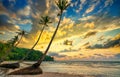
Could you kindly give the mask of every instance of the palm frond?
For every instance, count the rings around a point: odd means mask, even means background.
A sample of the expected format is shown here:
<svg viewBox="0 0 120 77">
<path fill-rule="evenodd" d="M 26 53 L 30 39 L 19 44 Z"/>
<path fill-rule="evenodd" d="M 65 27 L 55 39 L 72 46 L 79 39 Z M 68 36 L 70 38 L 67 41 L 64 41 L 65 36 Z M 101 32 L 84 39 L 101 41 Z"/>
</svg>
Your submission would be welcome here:
<svg viewBox="0 0 120 77">
<path fill-rule="evenodd" d="M 57 0 L 59 1 L 55 2 L 60 11 L 61 12 L 62 12 L 67 9 L 67 7 L 71 4 L 66 0 Z M 60 12 L 59 14 L 61 14 Z"/>
<path fill-rule="evenodd" d="M 48 16 L 41 16 L 41 18 L 39 22 L 39 24 L 42 24 L 47 26 L 48 23 L 53 23 L 49 20 L 52 19 Z"/>
</svg>

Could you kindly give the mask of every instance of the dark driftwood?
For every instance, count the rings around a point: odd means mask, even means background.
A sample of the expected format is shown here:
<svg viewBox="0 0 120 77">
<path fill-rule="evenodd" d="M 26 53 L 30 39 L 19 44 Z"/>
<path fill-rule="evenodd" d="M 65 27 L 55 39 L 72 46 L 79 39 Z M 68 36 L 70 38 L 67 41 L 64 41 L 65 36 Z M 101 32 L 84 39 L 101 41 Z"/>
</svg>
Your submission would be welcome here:
<svg viewBox="0 0 120 77">
<path fill-rule="evenodd" d="M 43 73 L 41 68 L 40 67 L 36 68 L 35 68 L 31 66 L 29 67 L 28 67 L 14 71 L 8 74 L 9 75 L 33 75 L 42 74 Z"/>
<path fill-rule="evenodd" d="M 0 64 L 0 67 L 12 69 L 19 68 L 20 66 L 20 64 L 18 63 L 9 63 L 5 64 Z"/>
</svg>

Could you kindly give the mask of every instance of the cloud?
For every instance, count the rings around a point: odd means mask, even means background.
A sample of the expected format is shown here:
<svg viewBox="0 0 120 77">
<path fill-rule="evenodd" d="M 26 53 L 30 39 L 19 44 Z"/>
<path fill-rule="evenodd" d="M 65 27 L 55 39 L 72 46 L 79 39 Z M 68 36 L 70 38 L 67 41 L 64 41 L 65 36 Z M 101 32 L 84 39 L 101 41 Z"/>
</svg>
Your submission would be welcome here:
<svg viewBox="0 0 120 77">
<path fill-rule="evenodd" d="M 3 14 L 1 15 L 0 16 L 0 26 L 2 26 L 6 25 L 6 26 L 11 24 L 7 22 L 11 19 L 7 16 L 8 15 Z"/>
<path fill-rule="evenodd" d="M 22 24 L 23 25 L 28 24 L 32 24 L 32 21 L 29 19 L 20 19 L 18 20 L 14 20 L 8 21 L 15 24 Z"/>
<path fill-rule="evenodd" d="M 61 23 L 60 29 L 63 31 L 69 30 L 72 29 L 75 23 L 72 19 L 64 17 Z"/>
<path fill-rule="evenodd" d="M 79 54 L 81 56 L 84 54 Z"/>
<path fill-rule="evenodd" d="M 55 37 L 60 38 L 64 37 L 71 32 L 73 32 L 74 29 L 73 29 L 75 22 L 76 21 L 74 21 L 70 18 L 68 18 L 64 17 L 59 28 L 57 32 L 57 36 Z M 55 30 L 55 27 L 54 28 Z M 53 29 L 53 31 L 54 31 L 54 30 Z"/>
<path fill-rule="evenodd" d="M 98 0 L 93 0 L 85 4 L 87 7 L 88 5 L 88 7 L 84 13 L 83 16 L 85 16 L 94 11 L 94 10 L 98 10 L 95 12 L 93 13 L 96 14 L 103 12 L 101 11 L 104 11 L 102 10 L 106 8 L 109 9 L 107 7 L 112 5 L 114 2 L 114 0 L 104 0 L 106 1 Z M 80 5 L 82 8 L 79 9 L 83 9 L 83 7 L 82 5 Z M 76 10 L 76 12 L 79 12 L 79 10 Z M 103 5 L 102 5 L 99 3 L 103 3 Z M 98 5 L 99 7 L 99 8 L 97 7 Z M 84 1 L 83 0 L 83 2 L 84 2 Z M 100 5 L 101 6 L 99 6 L 99 5 Z"/>
<path fill-rule="evenodd" d="M 91 6 L 91 7 L 87 9 L 85 13 L 87 14 L 93 11 L 95 7 L 95 5 Z"/>
<path fill-rule="evenodd" d="M 58 56 L 58 53 L 52 52 L 47 55 L 54 56 Z"/>
<path fill-rule="evenodd" d="M 69 49 L 65 49 L 59 52 L 77 52 L 79 50 L 75 50 L 70 48 Z"/>
<path fill-rule="evenodd" d="M 118 46 L 119 48 L 120 44 L 120 34 L 117 35 L 110 40 L 106 42 L 106 45 L 105 43 L 104 48 L 106 48 Z"/>
<path fill-rule="evenodd" d="M 115 58 L 119 58 L 120 60 L 120 53 L 115 55 L 114 54 Z"/>
<path fill-rule="evenodd" d="M 112 0 L 106 0 L 105 3 L 104 7 L 111 6 L 112 5 L 114 1 Z"/>
<path fill-rule="evenodd" d="M 31 7 L 31 10 L 33 11 L 30 11 L 34 13 L 32 14 L 41 13 L 39 14 L 44 14 L 46 11 L 47 10 L 51 7 L 48 6 L 50 6 L 49 1 L 51 4 L 52 0 L 51 2 L 48 0 L 38 0 L 32 1 L 34 0 L 29 0 L 28 3 Z"/>
<path fill-rule="evenodd" d="M 20 30 L 19 26 L 16 25 L 9 22 L 11 19 L 10 20 L 9 16 L 3 14 L 1 15 L 0 16 L 0 30 L 2 31 L 6 30 L 4 31 L 17 31 L 19 28 Z"/>
<path fill-rule="evenodd" d="M 24 9 L 20 9 L 18 12 L 18 15 L 27 16 L 29 16 L 31 11 L 31 10 L 30 6 L 26 6 Z"/>
<path fill-rule="evenodd" d="M 96 44 L 92 46 L 88 46 L 88 48 L 92 49 L 99 48 L 107 48 L 116 47 L 120 47 L 120 34 L 117 34 L 116 36 L 111 39 L 109 39 L 103 43 L 101 44 Z"/>
<path fill-rule="evenodd" d="M 78 22 L 80 22 L 81 25 L 85 27 L 84 28 L 96 29 L 101 30 L 105 30 L 114 29 L 119 27 L 120 23 L 119 24 L 120 18 L 116 16 L 114 16 L 114 17 L 109 15 L 107 12 L 106 14 L 102 14 L 92 15 L 84 17 L 79 18 Z M 80 24 L 76 24 L 78 25 Z M 108 22 L 110 23 L 107 23 Z"/>
<path fill-rule="evenodd" d="M 98 32 L 96 31 L 90 31 L 86 33 L 84 37 L 85 38 L 87 38 L 96 34 Z"/>
<path fill-rule="evenodd" d="M 95 56 L 104 57 L 102 54 L 94 54 Z"/>
<path fill-rule="evenodd" d="M 103 45 L 99 44 L 96 44 L 92 46 L 88 46 L 87 48 L 92 49 L 99 48 L 103 48 Z"/>
<path fill-rule="evenodd" d="M 116 36 L 111 39 L 113 40 L 119 40 L 120 38 L 120 34 L 117 34 Z"/>
<path fill-rule="evenodd" d="M 0 29 L 2 31 L 15 32 L 19 30 L 20 28 L 20 27 L 16 25 L 11 25 L 13 26 L 1 26 Z"/>
<path fill-rule="evenodd" d="M 55 1 L 57 0 L 54 0 L 50 1 L 52 0 L 46 0 L 46 9 L 44 13 L 46 14 L 50 14 L 52 17 L 57 16 L 54 14 L 59 13 L 54 9 L 56 8 Z M 51 12 L 51 10 L 52 10 L 52 11 Z"/>
<path fill-rule="evenodd" d="M 106 48 L 118 46 L 119 48 L 120 44 L 120 37 L 115 38 L 117 37 L 113 38 L 114 40 L 111 39 L 111 40 L 107 42 L 104 46 Z"/>
<path fill-rule="evenodd" d="M 54 17 L 55 19 L 55 23 L 51 24 L 50 25 L 49 30 L 46 30 L 49 28 L 46 28 L 45 32 L 43 32 L 43 35 L 39 43 L 39 44 L 49 42 L 50 39 L 56 26 L 56 22 L 58 21 L 57 13 L 59 12 L 56 9 L 55 3 L 54 2 L 55 0 L 19 0 L 8 0 L 12 2 L 11 8 L 10 5 L 9 7 L 10 3 L 8 3 L 9 8 L 4 5 L 6 3 L 2 4 L 1 2 L 0 9 L 0 14 L 5 13 L 6 13 L 5 15 L 9 17 L 6 22 L 7 22 L 8 25 L 12 25 L 10 26 L 0 26 L 0 30 L 16 30 L 22 27 L 21 26 L 22 24 L 24 29 L 25 28 L 30 24 L 32 25 L 32 29 L 30 33 L 30 34 L 27 35 L 24 41 L 25 41 L 26 45 L 27 44 L 31 43 L 32 45 L 37 39 L 37 35 L 38 37 L 39 32 L 41 32 L 41 25 L 38 24 L 40 16 L 45 14 L 49 14 L 52 18 L 54 22 Z M 112 28 L 120 25 L 118 22 L 120 21 L 120 18 L 114 17 L 105 16 L 109 14 L 107 13 L 106 15 L 100 16 L 101 15 L 97 13 L 97 15 L 88 15 L 85 17 L 80 18 L 78 21 L 74 21 L 74 17 L 69 18 L 69 16 L 63 18 L 63 20 L 57 33 L 57 37 L 56 38 L 57 40 L 61 38 L 69 37 L 74 35 L 81 34 L 81 35 L 85 33 L 83 32 L 86 32 L 91 29 L 96 29 L 96 32 L 99 29 L 103 29 L 104 26 L 104 30 L 108 29 L 109 28 L 113 29 Z M 78 12 L 83 10 L 83 12 L 86 11 L 84 12 L 90 13 L 96 10 L 96 6 L 99 5 L 99 1 L 102 1 L 100 0 L 93 0 L 89 2 L 86 0 L 73 0 L 76 2 L 71 4 L 74 4 L 72 5 L 77 7 L 78 5 L 77 11 L 78 9 Z M 18 4 L 23 1 L 23 2 L 25 1 L 25 6 L 24 4 L 20 5 L 23 7 L 19 8 L 15 6 L 18 6 L 15 4 Z M 87 34 L 86 34 L 85 38 L 89 37 L 97 33 L 89 33 Z M 105 0 L 106 4 L 105 5 L 108 6 L 111 4 L 108 2 L 107 1 L 109 0 Z M 88 6 L 88 8 L 84 8 L 84 6 Z M 17 25 L 21 24 L 20 27 Z M 103 7 L 104 5 L 104 1 L 103 2 Z M 2 9 L 3 11 L 2 13 L 1 11 Z M 65 12 L 66 14 L 68 13 L 66 12 Z M 81 11 L 80 15 L 82 13 Z M 27 1 L 27 5 L 26 3 Z M 74 7 L 73 9 L 75 9 Z M 17 8 L 19 9 L 16 9 Z M 13 11 L 14 10 L 16 11 Z M 31 42 L 28 42 L 29 41 Z M 38 48 L 39 50 L 39 47 Z"/>
<path fill-rule="evenodd" d="M 96 16 L 85 16 L 87 17 L 83 17 L 78 20 L 82 21 L 94 20 L 96 19 Z"/>
<path fill-rule="evenodd" d="M 51 52 L 47 55 L 52 56 L 56 58 L 63 58 L 67 56 L 65 55 L 53 52 Z"/>
<path fill-rule="evenodd" d="M 82 12 L 80 11 L 83 10 L 84 5 L 87 3 L 87 0 L 80 0 L 80 5 L 79 3 L 79 0 L 76 1 L 76 6 L 78 7 L 78 9 L 76 9 L 76 13 Z M 77 6 L 78 4 L 79 4 L 79 6 Z"/>
<path fill-rule="evenodd" d="M 6 33 L 1 31 L 0 30 L 0 34 L 3 35 Z"/>
<path fill-rule="evenodd" d="M 63 26 L 66 25 L 73 23 L 75 22 L 72 20 L 72 19 L 64 17 L 61 23 Z"/>
<path fill-rule="evenodd" d="M 91 29 L 95 28 L 95 26 L 94 22 L 89 22 L 91 23 L 87 23 L 83 26 L 86 28 L 91 28 Z"/>
<path fill-rule="evenodd" d="M 86 10 L 84 15 L 85 15 L 92 12 L 100 2 L 100 0 L 94 0 L 90 2 L 92 3 L 88 6 L 90 7 L 86 9 L 88 10 Z"/>
<path fill-rule="evenodd" d="M 0 14 L 8 14 L 8 12 L 6 8 L 1 4 L 3 3 L 0 3 Z"/>
<path fill-rule="evenodd" d="M 56 11 L 55 3 L 54 0 L 50 1 L 52 0 L 29 0 L 28 3 L 31 9 L 29 10 L 31 10 L 30 13 L 31 19 L 30 17 L 32 24 L 32 28 L 29 35 L 28 36 L 29 38 L 36 37 L 36 34 L 39 33 L 37 32 L 41 30 L 42 26 L 40 24 L 39 26 L 39 21 L 40 17 L 45 15 L 50 14 L 48 15 L 52 18 L 57 18 L 57 12 L 59 11 Z M 52 36 L 50 35 L 54 32 L 52 31 L 50 31 L 51 27 L 48 31 L 46 29 L 46 31 L 48 34 L 47 35 Z M 58 36 L 64 34 L 65 34 L 65 32 L 61 32 L 61 31 L 62 30 L 58 31 Z M 49 25 L 52 26 L 54 28 L 56 27 L 52 25 L 54 25 L 55 24 L 50 25 L 52 24 Z M 34 38 L 32 39 L 29 40 L 34 40 L 35 42 Z M 48 37 L 46 35 L 44 36 Z"/>
<path fill-rule="evenodd" d="M 10 31 L 16 31 L 21 28 L 19 27 L 18 23 L 19 25 L 18 21 L 19 22 L 23 24 L 32 23 L 27 20 L 25 20 L 20 16 L 24 15 L 23 16 L 29 15 L 27 14 L 30 13 L 29 9 L 30 11 L 30 7 L 26 5 L 26 2 L 25 0 L 18 1 L 16 0 L 5 0 L 1 2 L 0 5 L 0 28 L 1 30 Z M 21 1 L 25 2 L 24 4 L 21 4 Z M 20 5 L 22 6 L 18 7 L 20 3 Z M 8 2 L 8 5 L 5 4 Z M 19 15 L 18 13 L 19 11 Z"/>
<path fill-rule="evenodd" d="M 17 10 L 18 15 L 16 14 L 12 14 L 13 19 L 14 18 L 18 18 L 19 19 L 12 22 L 20 24 L 25 24 L 29 23 L 33 24 L 32 27 L 32 29 L 29 35 L 27 36 L 34 37 L 35 37 L 37 32 L 40 30 L 41 30 L 41 28 L 39 24 L 38 26 L 39 18 L 40 16 L 44 14 L 50 14 L 51 17 L 52 15 L 52 17 L 57 19 L 55 20 L 58 20 L 57 17 L 54 17 L 57 15 L 57 10 L 54 9 L 56 9 L 54 1 L 48 0 L 40 0 L 42 1 L 37 0 L 33 1 L 35 0 L 28 0 L 28 2 L 27 0 L 28 4 L 20 9 Z M 84 24 L 85 23 L 79 24 L 77 24 L 75 25 L 75 21 L 74 21 L 70 18 L 68 18 L 64 17 L 63 20 L 62 24 L 58 31 L 57 38 L 60 37 L 66 37 L 71 35 L 74 34 L 72 33 L 77 34 L 85 30 L 85 28 L 94 28 L 95 24 L 95 22 L 88 22 Z M 86 17 L 86 20 L 85 19 L 85 17 L 83 20 L 86 21 L 87 21 L 87 19 L 89 20 L 93 19 L 94 21 L 95 17 L 96 16 L 90 16 L 92 17 L 87 16 L 89 17 Z M 30 15 L 30 17 L 33 17 L 28 20 L 28 19 L 21 18 L 23 17 L 20 18 L 19 16 L 23 15 L 21 16 L 26 16 Z M 80 0 L 82 5 L 85 5 L 86 4 L 86 0 Z M 85 27 L 83 28 L 80 26 L 85 25 Z M 49 32 L 51 36 L 52 33 Z M 76 25 L 79 25 L 78 28 Z M 78 4 L 77 0 L 76 3 L 77 4 Z M 30 40 L 32 40 L 31 38 Z M 54 32 L 54 29 L 53 30 Z M 34 41 L 34 38 L 33 39 Z"/>
<path fill-rule="evenodd" d="M 65 55 L 60 55 L 55 57 L 59 58 L 63 58 L 67 56 Z"/>
</svg>

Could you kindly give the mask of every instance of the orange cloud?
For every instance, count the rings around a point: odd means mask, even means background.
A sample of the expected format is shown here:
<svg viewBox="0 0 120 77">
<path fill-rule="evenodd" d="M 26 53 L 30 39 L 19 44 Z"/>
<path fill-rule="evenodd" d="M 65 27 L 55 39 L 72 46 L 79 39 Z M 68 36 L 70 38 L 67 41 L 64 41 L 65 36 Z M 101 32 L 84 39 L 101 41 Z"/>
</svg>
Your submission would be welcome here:
<svg viewBox="0 0 120 77">
<path fill-rule="evenodd" d="M 61 24 L 64 26 L 65 25 L 70 24 L 75 22 L 69 18 L 64 17 Z"/>
<path fill-rule="evenodd" d="M 120 39 L 120 34 L 118 34 L 111 40 L 116 40 Z"/>
<path fill-rule="evenodd" d="M 94 29 L 95 27 L 95 26 L 94 22 L 90 22 L 92 23 L 86 23 L 84 27 L 87 28 L 89 28 Z"/>
</svg>

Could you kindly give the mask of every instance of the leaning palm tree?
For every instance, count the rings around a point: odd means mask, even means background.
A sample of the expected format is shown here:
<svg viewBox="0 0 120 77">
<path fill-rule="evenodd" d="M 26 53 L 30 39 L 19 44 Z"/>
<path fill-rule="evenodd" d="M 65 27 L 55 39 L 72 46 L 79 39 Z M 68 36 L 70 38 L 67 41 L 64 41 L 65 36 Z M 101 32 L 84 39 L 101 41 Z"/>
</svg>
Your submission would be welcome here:
<svg viewBox="0 0 120 77">
<path fill-rule="evenodd" d="M 3 56 L 2 61 L 1 61 L 2 63 L 4 58 L 5 59 L 7 55 L 8 57 L 9 52 L 15 48 L 16 46 L 17 48 L 17 46 L 20 42 L 25 34 L 25 31 L 23 30 L 18 30 L 21 32 L 16 32 L 17 34 L 15 37 L 7 41 L 9 42 L 7 44 L 11 46 L 11 48 L 10 46 L 7 50 L 7 54 L 6 52 L 5 56 Z M 20 39 L 18 38 L 20 34 L 20 37 L 21 35 Z"/>
<path fill-rule="evenodd" d="M 43 32 L 46 26 L 47 27 L 49 22 L 50 23 L 51 23 L 50 18 L 49 16 L 41 16 L 41 18 L 39 24 L 40 24 L 44 25 L 41 31 L 37 40 L 30 50 L 30 51 L 26 53 L 26 54 L 21 60 L 16 63 L 12 63 L 0 65 L 3 67 L 8 68 L 15 68 L 13 69 L 18 68 L 20 67 L 20 63 L 24 61 L 24 60 L 32 51 L 35 47 L 39 41 Z M 18 31 L 18 35 L 22 35 L 21 36 L 20 40 L 13 46 L 17 46 L 20 42 L 25 33 L 24 29 L 23 31 L 19 32 Z"/>
<path fill-rule="evenodd" d="M 43 26 L 40 34 L 39 35 L 39 36 L 36 42 L 31 49 L 34 49 L 35 45 L 36 46 L 40 39 L 43 32 L 46 26 L 47 27 L 48 27 L 48 23 L 53 23 L 49 20 L 52 19 L 48 16 L 41 16 L 41 18 L 39 24 L 42 24 Z"/>
<path fill-rule="evenodd" d="M 51 23 L 50 19 L 52 19 L 48 16 L 41 16 L 41 18 L 39 24 L 42 24 L 43 26 L 41 31 L 37 40 L 30 50 L 19 62 L 19 63 L 23 61 L 32 51 L 38 43 L 45 28 L 46 27 L 48 27 L 48 23 Z"/>
<path fill-rule="evenodd" d="M 5 58 L 9 55 L 10 51 L 12 51 L 20 42 L 25 34 L 25 31 L 24 30 L 20 30 L 20 32 L 15 32 L 18 33 L 18 35 L 13 38 L 7 42 L 9 43 L 7 44 L 11 45 L 11 47 L 7 49 L 7 52 L 4 57 L 3 55 L 3 59 L 2 57 L 0 63 L 1 63 L 3 62 Z M 19 68 L 20 64 L 19 66 L 19 63 L 8 63 L 6 64 L 2 64 L 0 66 L 0 67 L 9 68 L 16 69 L 14 68 Z M 20 35 L 21 36 L 19 40 L 18 39 L 19 34 Z M 17 42 L 17 43 L 16 44 L 16 42 Z"/>
<path fill-rule="evenodd" d="M 16 33 L 19 33 L 17 34 L 21 36 L 17 43 L 14 45 L 15 47 L 20 43 L 22 39 L 25 34 L 25 31 L 23 30 L 19 30 L 21 31 Z"/>
<path fill-rule="evenodd" d="M 12 69 L 17 68 L 20 66 L 18 64 L 14 64 L 14 67 L 10 64 L 9 63 L 5 64 L 7 63 L 1 64 L 6 58 L 10 52 L 14 47 L 14 45 L 18 39 L 18 36 L 15 36 L 15 37 L 8 41 L 7 46 L 8 46 L 6 51 L 8 52 L 1 58 L 0 65 L 0 67 L 9 68 L 12 66 L 14 68 Z"/>
<path fill-rule="evenodd" d="M 13 49 L 15 44 L 18 39 L 18 35 L 13 38 L 9 40 L 8 41 L 6 45 L 7 46 L 10 46 L 8 47 L 7 47 L 6 51 L 8 52 L 0 59 L 0 65 L 8 55 L 12 49 Z"/>
<path fill-rule="evenodd" d="M 16 63 L 5 64 L 1 66 L 3 66 L 9 68 L 13 69 L 12 68 L 16 69 L 14 68 L 19 68 L 21 62 L 23 62 L 25 58 L 29 55 L 38 43 L 45 28 L 46 27 L 48 26 L 48 23 L 51 23 L 50 18 L 49 16 L 41 16 L 41 18 L 39 24 L 42 24 L 43 26 L 42 30 L 41 31 L 37 40 L 30 50 L 30 51 L 26 53 L 26 54 L 21 60 Z M 23 35 L 25 34 L 25 31 L 18 32 L 19 35 L 21 35 L 21 37 L 19 41 L 14 45 L 17 46 L 21 40 Z"/>
<path fill-rule="evenodd" d="M 36 74 L 42 74 L 42 71 L 39 67 L 44 59 L 46 54 L 47 54 L 48 51 L 52 43 L 53 39 L 54 39 L 58 29 L 61 22 L 63 11 L 67 9 L 66 8 L 71 4 L 67 3 L 69 2 L 65 0 L 58 0 L 56 3 L 56 4 L 59 9 L 59 17 L 60 15 L 59 21 L 56 28 L 54 33 L 48 45 L 48 46 L 45 51 L 43 55 L 37 62 L 38 63 L 33 64 L 33 65 L 19 70 L 9 73 L 9 75 L 22 75 L 20 74 L 24 75 L 22 74 L 26 75 L 33 74 L 31 75 Z"/>
<path fill-rule="evenodd" d="M 35 68 L 40 66 L 40 65 L 44 59 L 52 43 L 52 42 L 54 39 L 58 30 L 60 23 L 61 23 L 62 15 L 64 11 L 65 9 L 66 11 L 66 8 L 70 5 L 67 0 L 58 0 L 58 2 L 56 2 L 56 4 L 59 9 L 59 11 L 58 15 L 60 16 L 59 21 L 57 25 L 57 27 L 48 45 L 48 46 L 43 55 L 37 62 L 38 63 L 33 64 L 33 68 L 34 66 Z"/>
</svg>

